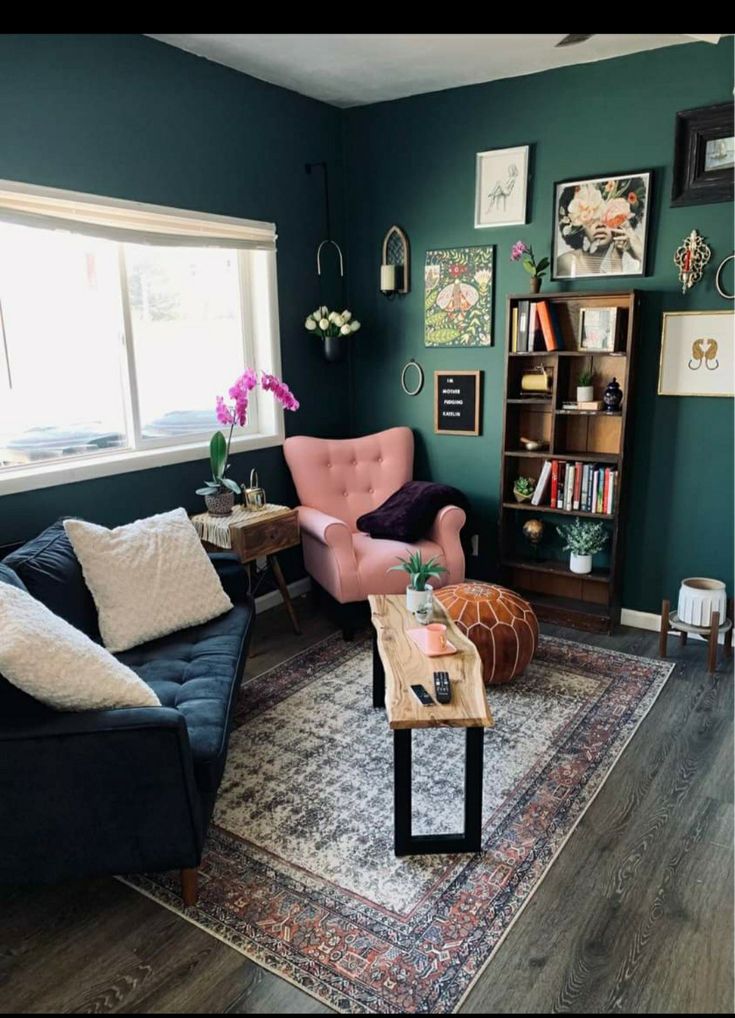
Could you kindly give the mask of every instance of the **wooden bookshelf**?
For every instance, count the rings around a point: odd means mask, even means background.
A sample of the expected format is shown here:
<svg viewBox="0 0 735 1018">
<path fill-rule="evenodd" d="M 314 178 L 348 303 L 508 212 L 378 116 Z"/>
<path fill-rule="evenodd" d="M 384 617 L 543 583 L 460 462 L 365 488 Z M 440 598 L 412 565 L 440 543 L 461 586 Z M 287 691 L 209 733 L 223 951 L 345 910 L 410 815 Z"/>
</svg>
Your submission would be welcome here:
<svg viewBox="0 0 735 1018">
<path fill-rule="evenodd" d="M 641 296 L 635 291 L 514 294 L 507 298 L 505 341 L 506 345 L 499 534 L 500 561 L 504 583 L 529 599 L 541 620 L 592 631 L 611 631 L 619 620 L 622 542 L 627 496 L 626 457 L 630 444 L 631 417 L 629 413 L 634 385 L 634 354 Z M 512 487 L 517 476 L 539 477 L 544 461 L 556 459 L 568 463 L 594 463 L 617 470 L 617 486 L 612 514 L 559 509 L 548 504 L 548 490 L 541 506 L 515 502 Z M 594 558 L 592 574 L 579 576 L 569 570 L 568 553 L 564 553 L 554 525 L 576 517 L 608 521 L 611 536 L 605 552 Z M 553 303 L 564 346 L 558 350 L 513 351 L 512 316 L 520 301 Z M 579 350 L 579 328 L 581 308 L 618 308 L 618 324 L 615 347 L 612 351 Z M 577 376 L 586 366 L 595 370 L 594 397 L 600 400 L 607 383 L 616 376 L 624 393 L 620 412 L 565 410 L 562 403 L 575 400 Z M 521 397 L 521 376 L 539 364 L 552 371 L 552 384 L 549 396 Z M 547 527 L 537 554 L 521 535 L 522 524 L 536 515 Z M 546 443 L 545 448 L 527 452 L 520 443 L 521 436 Z"/>
</svg>

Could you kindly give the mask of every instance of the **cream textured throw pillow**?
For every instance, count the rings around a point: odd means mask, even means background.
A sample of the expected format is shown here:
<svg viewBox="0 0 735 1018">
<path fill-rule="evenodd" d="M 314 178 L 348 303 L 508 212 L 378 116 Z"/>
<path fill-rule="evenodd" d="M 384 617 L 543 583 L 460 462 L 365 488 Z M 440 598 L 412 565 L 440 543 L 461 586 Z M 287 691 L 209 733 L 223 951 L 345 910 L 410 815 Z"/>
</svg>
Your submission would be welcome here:
<svg viewBox="0 0 735 1018">
<path fill-rule="evenodd" d="M 64 526 L 82 568 L 84 578 L 97 607 L 100 632 L 105 645 L 111 652 L 119 652 L 173 632 L 211 620 L 231 609 L 232 604 L 184 509 L 180 508 L 112 529 L 77 520 L 65 520 Z"/>
<path fill-rule="evenodd" d="M 109 652 L 54 613 L 28 593 L 0 581 L 0 671 L 10 683 L 51 707 L 61 710 L 76 711 L 131 707 L 161 706 L 158 697 L 132 670 L 115 659 Z"/>
</svg>

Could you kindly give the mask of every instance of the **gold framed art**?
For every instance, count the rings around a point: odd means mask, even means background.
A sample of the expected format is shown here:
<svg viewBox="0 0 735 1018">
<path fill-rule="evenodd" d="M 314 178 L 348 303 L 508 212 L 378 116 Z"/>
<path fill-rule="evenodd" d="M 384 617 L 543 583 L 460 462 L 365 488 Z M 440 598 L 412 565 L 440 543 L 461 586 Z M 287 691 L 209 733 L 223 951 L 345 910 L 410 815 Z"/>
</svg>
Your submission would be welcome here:
<svg viewBox="0 0 735 1018">
<path fill-rule="evenodd" d="M 447 434 L 465 436 L 478 436 L 480 432 L 480 418 L 481 370 L 438 371 L 434 371 L 434 433 L 439 434 Z"/>
<path fill-rule="evenodd" d="M 731 310 L 709 311 L 663 312 L 662 327 L 658 385 L 658 394 L 668 396 L 697 396 L 726 398 L 735 396 L 735 312 Z"/>
</svg>

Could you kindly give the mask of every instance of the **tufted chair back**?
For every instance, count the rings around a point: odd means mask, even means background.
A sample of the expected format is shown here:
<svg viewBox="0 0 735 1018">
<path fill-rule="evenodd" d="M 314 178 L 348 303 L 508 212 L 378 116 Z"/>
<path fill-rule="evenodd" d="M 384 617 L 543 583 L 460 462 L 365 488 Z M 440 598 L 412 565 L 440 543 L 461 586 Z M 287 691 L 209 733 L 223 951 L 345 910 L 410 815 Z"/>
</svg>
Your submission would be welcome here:
<svg viewBox="0 0 735 1018">
<path fill-rule="evenodd" d="M 376 508 L 406 482 L 413 478 L 414 433 L 407 427 L 397 427 L 379 433 L 354 439 L 324 439 L 302 436 L 291 437 L 284 443 L 284 453 L 301 503 L 344 521 L 354 531 L 359 516 Z"/>
</svg>

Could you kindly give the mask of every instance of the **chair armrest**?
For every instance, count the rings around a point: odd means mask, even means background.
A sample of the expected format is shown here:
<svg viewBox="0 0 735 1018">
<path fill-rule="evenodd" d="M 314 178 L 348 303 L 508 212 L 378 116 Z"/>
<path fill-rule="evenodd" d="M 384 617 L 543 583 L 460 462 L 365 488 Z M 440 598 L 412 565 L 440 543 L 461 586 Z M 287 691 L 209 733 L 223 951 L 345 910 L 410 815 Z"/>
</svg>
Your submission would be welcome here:
<svg viewBox="0 0 735 1018">
<path fill-rule="evenodd" d="M 442 548 L 444 555 L 448 572 L 447 583 L 457 583 L 463 581 L 465 577 L 465 558 L 459 534 L 466 522 L 466 512 L 458 506 L 449 505 L 442 508 L 436 516 L 428 537 Z"/>
<path fill-rule="evenodd" d="M 311 507 L 298 506 L 299 522 L 301 529 L 324 545 L 332 549 L 337 553 L 347 555 L 350 561 L 354 563 L 354 551 L 351 531 L 345 522 Z"/>
<path fill-rule="evenodd" d="M 59 712 L 0 724 L 0 829 L 4 835 L 0 851 L 0 883 L 47 882 L 104 873 L 139 872 L 196 866 L 200 857 L 204 831 L 185 719 L 176 709 L 160 707 L 83 712 Z"/>
<path fill-rule="evenodd" d="M 250 582 L 249 573 L 240 561 L 236 553 L 228 551 L 210 552 L 209 557 L 217 572 L 223 587 L 233 604 L 243 603 L 249 594 Z"/>
</svg>

